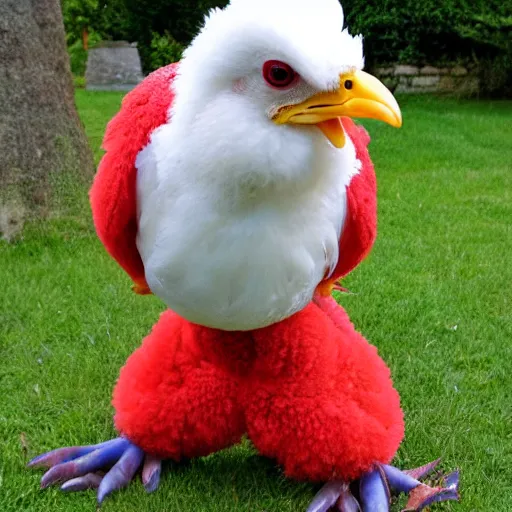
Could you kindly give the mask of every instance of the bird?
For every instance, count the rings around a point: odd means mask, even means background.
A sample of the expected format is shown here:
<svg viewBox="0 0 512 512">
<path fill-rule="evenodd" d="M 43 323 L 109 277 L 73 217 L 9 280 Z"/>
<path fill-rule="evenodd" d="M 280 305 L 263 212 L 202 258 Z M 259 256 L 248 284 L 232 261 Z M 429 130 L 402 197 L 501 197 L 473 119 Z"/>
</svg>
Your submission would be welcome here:
<svg viewBox="0 0 512 512">
<path fill-rule="evenodd" d="M 155 491 L 159 484 L 162 460 L 205 456 L 235 444 L 246 434 L 260 454 L 276 460 L 289 478 L 325 484 L 312 500 L 307 512 L 389 511 L 390 493 L 409 493 L 407 509 L 419 511 L 433 502 L 458 499 L 458 471 L 443 476 L 435 487 L 421 482 L 440 462 L 404 471 L 390 465 L 404 435 L 403 411 L 388 368 L 374 347 L 356 331 L 344 309 L 331 297 L 334 290 L 342 290 L 340 281 L 368 255 L 377 236 L 376 177 L 368 151 L 369 135 L 353 118 L 372 118 L 400 128 L 402 113 L 392 93 L 376 78 L 364 71 L 363 39 L 345 29 L 343 9 L 337 0 L 232 0 L 224 9 L 212 9 L 181 60 L 155 71 L 125 97 L 120 111 L 107 126 L 102 157 L 90 194 L 94 222 L 100 241 L 132 280 L 135 293 L 157 295 L 168 308 L 122 369 L 113 393 L 114 421 L 119 437 L 100 444 L 59 448 L 34 458 L 28 466 L 47 468 L 40 486 L 59 484 L 64 492 L 96 488 L 99 505 L 112 492 L 128 485 L 140 469 L 146 490 Z"/>
</svg>

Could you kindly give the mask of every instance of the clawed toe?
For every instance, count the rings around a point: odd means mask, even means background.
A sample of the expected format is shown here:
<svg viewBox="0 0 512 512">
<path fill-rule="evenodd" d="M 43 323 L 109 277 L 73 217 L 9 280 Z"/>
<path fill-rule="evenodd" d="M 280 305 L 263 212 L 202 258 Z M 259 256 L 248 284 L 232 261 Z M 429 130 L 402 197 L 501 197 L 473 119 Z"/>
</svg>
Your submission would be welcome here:
<svg viewBox="0 0 512 512">
<path fill-rule="evenodd" d="M 159 485 L 161 466 L 160 459 L 145 455 L 143 451 L 125 438 L 118 438 L 107 442 L 95 445 L 60 448 L 34 458 L 28 463 L 28 467 L 41 468 L 49 468 L 41 480 L 41 487 L 45 488 L 51 485 L 61 483 L 60 489 L 65 492 L 81 491 L 89 489 L 98 489 L 97 498 L 99 505 L 111 493 L 128 485 L 142 465 L 142 478 L 145 489 L 149 492 L 153 492 Z"/>
<path fill-rule="evenodd" d="M 406 507 L 402 512 L 419 512 L 428 506 L 436 502 L 455 500 L 459 499 L 458 489 L 459 481 L 459 473 L 458 471 L 445 475 L 439 473 L 432 483 L 439 484 L 431 486 L 419 481 L 420 478 L 424 478 L 430 474 L 438 465 L 440 461 L 439 459 L 433 462 L 412 470 L 402 471 L 391 466 L 385 465 L 380 466 L 391 489 L 397 493 L 407 493 L 409 497 Z"/>
<path fill-rule="evenodd" d="M 430 474 L 439 464 L 441 460 L 439 457 L 438 459 L 419 467 L 402 471 L 407 475 L 408 475 L 417 480 L 421 480 Z"/>
<path fill-rule="evenodd" d="M 161 460 L 157 458 L 150 456 L 146 456 L 142 473 L 142 481 L 145 488 L 148 493 L 154 492 L 158 487 L 160 479 L 161 469 Z"/>
<path fill-rule="evenodd" d="M 118 439 L 107 441 L 107 442 L 94 445 L 80 446 L 68 447 L 56 449 L 38 456 L 28 462 L 27 467 L 36 468 L 49 468 L 61 463 L 75 459 L 88 454 L 98 449 L 111 444 Z"/>
<path fill-rule="evenodd" d="M 326 512 L 334 507 L 339 512 L 358 512 L 360 509 L 358 502 L 351 493 L 348 484 L 342 481 L 336 480 L 325 484 L 316 495 L 306 511 L 309 512 Z"/>
<path fill-rule="evenodd" d="M 356 499 L 349 490 L 348 486 L 340 495 L 336 503 L 335 508 L 336 512 L 361 512 L 361 508 L 358 501 Z"/>
<path fill-rule="evenodd" d="M 389 510 L 390 492 L 387 481 L 380 466 L 376 469 L 367 473 L 361 477 L 359 486 L 360 490 L 360 498 L 363 511 L 382 512 L 386 512 Z"/>
<path fill-rule="evenodd" d="M 306 512 L 325 512 L 329 511 L 346 512 L 389 512 L 391 494 L 407 493 L 409 497 L 406 507 L 402 512 L 421 512 L 424 508 L 437 502 L 459 499 L 458 489 L 460 472 L 456 471 L 447 475 L 437 474 L 431 483 L 436 485 L 428 485 L 419 481 L 432 473 L 439 463 L 439 459 L 433 462 L 412 470 L 402 471 L 392 466 L 386 465 L 376 465 L 373 470 L 363 475 L 359 481 L 359 501 L 352 495 L 348 483 L 340 481 L 331 481 L 324 485 L 314 498 Z"/>
<path fill-rule="evenodd" d="M 86 475 L 69 480 L 62 485 L 60 489 L 65 492 L 73 492 L 86 490 L 91 489 L 97 489 L 102 481 L 103 475 L 96 473 L 88 473 Z"/>
<path fill-rule="evenodd" d="M 143 461 L 144 453 L 141 449 L 134 445 L 130 445 L 126 450 L 118 461 L 105 476 L 99 485 L 97 497 L 98 503 L 101 504 L 106 497 L 113 492 L 127 486 L 130 482 Z"/>
<path fill-rule="evenodd" d="M 458 489 L 459 479 L 459 472 L 456 471 L 441 478 L 441 486 L 433 487 L 422 483 L 414 488 L 410 493 L 406 508 L 401 512 L 419 512 L 428 506 L 436 502 L 439 502 L 459 499 Z"/>
<path fill-rule="evenodd" d="M 112 466 L 121 456 L 130 444 L 128 440 L 120 438 L 77 458 L 66 462 L 59 462 L 54 465 L 43 476 L 41 482 L 41 488 L 45 488 L 51 485 L 59 482 L 63 482 Z"/>
</svg>

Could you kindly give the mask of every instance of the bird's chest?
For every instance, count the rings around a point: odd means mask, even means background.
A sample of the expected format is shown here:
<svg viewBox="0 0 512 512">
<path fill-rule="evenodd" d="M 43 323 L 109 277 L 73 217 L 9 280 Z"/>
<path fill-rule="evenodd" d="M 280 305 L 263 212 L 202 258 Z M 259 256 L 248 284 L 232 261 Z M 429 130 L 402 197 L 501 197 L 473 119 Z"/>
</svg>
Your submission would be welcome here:
<svg viewBox="0 0 512 512">
<path fill-rule="evenodd" d="M 209 198 L 184 191 L 176 201 L 165 201 L 165 211 L 152 218 L 156 220 L 147 238 L 143 229 L 139 235 L 139 248 L 145 265 L 146 277 L 154 293 L 164 300 L 169 307 L 185 318 L 195 323 L 226 330 L 246 330 L 258 328 L 281 320 L 302 309 L 310 301 L 316 287 L 329 269 L 334 267 L 338 258 L 338 239 L 345 211 L 344 191 L 340 189 L 330 198 L 317 198 L 312 194 L 302 201 L 265 202 L 234 211 L 219 210 Z"/>
</svg>

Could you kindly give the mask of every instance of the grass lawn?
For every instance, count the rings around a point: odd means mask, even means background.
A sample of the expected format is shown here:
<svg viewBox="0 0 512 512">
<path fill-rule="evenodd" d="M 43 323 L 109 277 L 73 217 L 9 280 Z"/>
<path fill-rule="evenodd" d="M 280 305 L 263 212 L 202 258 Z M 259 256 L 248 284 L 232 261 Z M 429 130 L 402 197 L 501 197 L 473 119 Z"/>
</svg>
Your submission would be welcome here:
<svg viewBox="0 0 512 512">
<path fill-rule="evenodd" d="M 512 102 L 460 101 L 427 97 L 402 97 L 404 127 L 398 131 L 374 122 L 366 123 L 373 138 L 371 148 L 379 180 L 379 238 L 373 253 L 344 283 L 354 293 L 338 297 L 359 329 L 375 344 L 392 369 L 406 416 L 406 437 L 394 462 L 401 467 L 417 466 L 442 455 L 445 468 L 462 468 L 462 504 L 437 506 L 434 510 L 511 512 L 512 503 Z M 27 458 L 59 446 L 99 442 L 114 436 L 110 395 L 120 367 L 164 309 L 158 299 L 133 295 L 128 279 L 105 253 L 92 229 L 88 210 L 81 217 L 28 226 L 22 241 L 11 244 L 0 242 L 0 280 L 4 287 L 0 300 L 0 511 L 94 511 L 94 492 L 66 495 L 53 488 L 43 492 L 38 489 L 41 473 L 24 469 Z M 315 489 L 310 485 L 286 480 L 272 462 L 258 456 L 247 441 L 240 446 L 166 471 L 159 490 L 148 497 L 139 481 L 106 501 L 103 511 L 240 511 L 303 512 Z M 77 92 L 78 107 L 97 157 L 106 122 L 118 110 L 121 94 Z"/>
</svg>

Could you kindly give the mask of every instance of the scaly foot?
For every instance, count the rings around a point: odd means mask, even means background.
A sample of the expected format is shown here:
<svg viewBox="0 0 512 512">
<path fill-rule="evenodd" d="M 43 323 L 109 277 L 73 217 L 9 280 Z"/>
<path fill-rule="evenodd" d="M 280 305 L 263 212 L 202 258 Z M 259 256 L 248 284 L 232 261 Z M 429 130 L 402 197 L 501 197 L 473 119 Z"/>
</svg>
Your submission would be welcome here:
<svg viewBox="0 0 512 512">
<path fill-rule="evenodd" d="M 97 498 L 99 505 L 111 493 L 128 485 L 139 468 L 142 466 L 142 478 L 145 489 L 149 492 L 156 490 L 159 484 L 161 467 L 161 460 L 147 455 L 139 448 L 126 439 L 122 438 L 115 439 L 95 445 L 69 447 L 57 449 L 36 457 L 28 463 L 28 467 L 41 468 L 51 468 L 42 476 L 41 489 L 60 482 L 62 491 L 79 491 L 87 489 L 98 489 Z"/>
<path fill-rule="evenodd" d="M 386 465 L 376 465 L 375 469 L 362 476 L 358 483 L 358 501 L 353 495 L 348 483 L 340 481 L 332 481 L 325 484 L 315 497 L 306 512 L 326 512 L 330 510 L 341 512 L 389 512 L 391 492 L 398 494 L 403 492 L 409 495 L 409 499 L 403 512 L 418 512 L 435 502 L 459 499 L 458 491 L 459 475 L 458 471 L 445 475 L 439 475 L 436 481 L 441 485 L 431 486 L 419 481 L 432 472 L 439 463 L 439 459 L 433 462 L 412 470 L 402 471 L 392 466 Z"/>
</svg>

